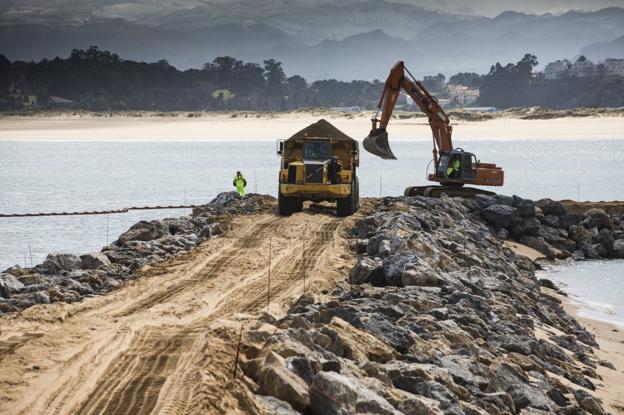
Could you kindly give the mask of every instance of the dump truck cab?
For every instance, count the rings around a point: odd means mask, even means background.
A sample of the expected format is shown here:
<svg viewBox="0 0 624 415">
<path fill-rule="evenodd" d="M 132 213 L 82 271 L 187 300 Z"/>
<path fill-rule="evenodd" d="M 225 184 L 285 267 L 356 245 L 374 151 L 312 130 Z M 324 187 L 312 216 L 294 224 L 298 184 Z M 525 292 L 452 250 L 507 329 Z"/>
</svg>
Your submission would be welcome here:
<svg viewBox="0 0 624 415">
<path fill-rule="evenodd" d="M 320 120 L 286 140 L 278 141 L 278 153 L 281 157 L 279 179 L 278 208 L 280 214 L 289 215 L 302 210 L 304 201 L 323 202 L 321 201 L 336 202 L 337 216 L 347 216 L 355 212 L 359 206 L 359 185 L 356 173 L 356 169 L 359 164 L 359 149 L 357 141 L 352 139 L 341 132 L 325 120 Z"/>
</svg>

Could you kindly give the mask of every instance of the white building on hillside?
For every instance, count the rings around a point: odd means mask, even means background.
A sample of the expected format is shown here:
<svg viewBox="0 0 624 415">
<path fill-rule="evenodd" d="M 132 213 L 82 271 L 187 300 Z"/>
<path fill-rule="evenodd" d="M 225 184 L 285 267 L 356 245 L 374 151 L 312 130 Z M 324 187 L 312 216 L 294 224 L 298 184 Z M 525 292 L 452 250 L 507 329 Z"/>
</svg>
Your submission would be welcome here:
<svg viewBox="0 0 624 415">
<path fill-rule="evenodd" d="M 544 73 L 545 79 L 553 80 L 556 79 L 560 79 L 565 76 L 569 75 L 572 64 L 566 59 L 562 60 L 558 60 L 554 62 L 549 63 L 545 68 Z"/>
<path fill-rule="evenodd" d="M 448 89 L 450 97 L 450 102 L 461 106 L 468 105 L 476 101 L 480 94 L 478 89 L 471 88 L 463 85 L 455 84 L 449 84 Z"/>
<path fill-rule="evenodd" d="M 571 70 L 571 75 L 578 77 L 585 77 L 594 76 L 596 67 L 594 63 L 586 58 L 585 56 L 581 56 L 573 63 Z"/>
<path fill-rule="evenodd" d="M 604 66 L 605 74 L 609 76 L 624 76 L 624 59 L 619 59 L 609 58 L 604 60 L 603 64 Z"/>
</svg>

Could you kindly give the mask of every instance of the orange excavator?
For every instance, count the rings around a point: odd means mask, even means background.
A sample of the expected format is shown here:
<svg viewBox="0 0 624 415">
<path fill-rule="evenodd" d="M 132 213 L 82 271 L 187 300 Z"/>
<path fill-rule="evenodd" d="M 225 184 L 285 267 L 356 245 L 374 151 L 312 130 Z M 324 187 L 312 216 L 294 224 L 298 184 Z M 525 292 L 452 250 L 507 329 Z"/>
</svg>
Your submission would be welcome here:
<svg viewBox="0 0 624 415">
<path fill-rule="evenodd" d="M 405 196 L 423 195 L 430 196 L 439 196 L 443 192 L 450 196 L 473 197 L 477 194 L 494 194 L 486 190 L 462 187 L 466 184 L 489 186 L 502 186 L 504 181 L 504 173 L 502 168 L 490 163 L 483 163 L 478 160 L 473 153 L 467 152 L 460 148 L 454 148 L 452 142 L 452 128 L 447 114 L 442 108 L 435 97 L 430 94 L 420 81 L 416 80 L 405 66 L 403 61 L 399 61 L 393 67 L 387 79 L 375 114 L 372 119 L 372 129 L 369 135 L 363 140 L 363 147 L 370 153 L 385 159 L 396 159 L 388 143 L 388 134 L 386 129 L 400 93 L 403 89 L 427 116 L 433 135 L 433 156 L 434 172 L 427 175 L 427 180 L 441 183 L 437 186 L 412 186 L 405 189 Z M 412 79 L 405 77 L 405 71 L 409 74 Z M 381 110 L 381 119 L 376 118 Z"/>
</svg>

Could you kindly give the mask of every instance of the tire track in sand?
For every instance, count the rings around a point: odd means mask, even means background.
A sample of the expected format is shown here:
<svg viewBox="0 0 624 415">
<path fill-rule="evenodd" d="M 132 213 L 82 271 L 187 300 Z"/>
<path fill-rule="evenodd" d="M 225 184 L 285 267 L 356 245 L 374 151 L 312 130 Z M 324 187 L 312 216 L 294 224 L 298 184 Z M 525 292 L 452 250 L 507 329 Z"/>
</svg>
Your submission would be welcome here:
<svg viewBox="0 0 624 415">
<path fill-rule="evenodd" d="M 190 278 L 178 280 L 175 284 L 164 287 L 160 291 L 151 294 L 144 298 L 141 298 L 115 315 L 115 317 L 124 317 L 135 313 L 140 310 L 149 308 L 154 305 L 162 303 L 171 299 L 177 295 L 190 289 L 190 286 L 201 282 L 208 278 L 217 275 L 238 259 L 239 251 L 253 246 L 259 243 L 264 236 L 266 231 L 270 226 L 279 221 L 278 217 L 271 220 L 254 224 L 247 233 L 247 237 L 236 240 L 233 244 L 219 255 L 216 261 L 209 262 L 208 266 L 200 272 L 194 273 Z"/>
</svg>

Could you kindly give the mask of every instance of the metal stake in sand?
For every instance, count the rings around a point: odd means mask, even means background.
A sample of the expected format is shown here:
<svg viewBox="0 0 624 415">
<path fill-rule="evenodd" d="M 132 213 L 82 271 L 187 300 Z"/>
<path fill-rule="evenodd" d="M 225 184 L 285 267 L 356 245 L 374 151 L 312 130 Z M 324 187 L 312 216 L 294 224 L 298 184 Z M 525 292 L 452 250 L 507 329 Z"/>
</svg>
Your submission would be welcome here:
<svg viewBox="0 0 624 415">
<path fill-rule="evenodd" d="M 256 174 L 256 170 L 254 170 L 254 193 L 257 193 L 257 187 Z"/>
<path fill-rule="evenodd" d="M 383 197 L 382 196 L 382 175 L 380 175 L 379 178 L 379 198 Z"/>
<path fill-rule="evenodd" d="M 233 372 L 232 377 L 236 379 L 236 375 L 238 364 L 239 358 L 241 345 L 242 339 L 243 325 L 241 324 L 237 346 L 234 364 L 233 367 Z"/>
<path fill-rule="evenodd" d="M 307 222 L 306 220 L 304 229 L 302 245 L 303 245 L 302 252 L 302 264 L 303 284 L 303 294 L 305 294 L 306 288 L 306 249 L 307 227 Z"/>
<path fill-rule="evenodd" d="M 580 182 L 578 182 L 577 185 L 577 201 L 581 202 L 580 201 Z"/>
<path fill-rule="evenodd" d="M 106 244 L 108 247 L 109 243 L 109 215 L 106 215 Z"/>
<path fill-rule="evenodd" d="M 30 260 L 31 267 L 33 267 L 33 260 L 32 255 L 31 246 L 32 245 L 28 244 L 28 248 L 29 252 Z"/>
<path fill-rule="evenodd" d="M 267 312 L 270 312 L 270 291 L 271 271 L 271 267 L 272 243 L 272 239 L 273 238 L 269 237 L 269 250 L 268 271 L 267 292 Z"/>
</svg>

